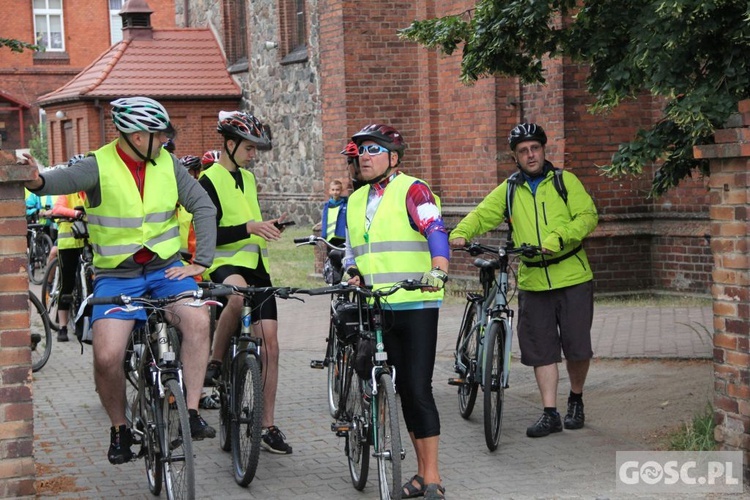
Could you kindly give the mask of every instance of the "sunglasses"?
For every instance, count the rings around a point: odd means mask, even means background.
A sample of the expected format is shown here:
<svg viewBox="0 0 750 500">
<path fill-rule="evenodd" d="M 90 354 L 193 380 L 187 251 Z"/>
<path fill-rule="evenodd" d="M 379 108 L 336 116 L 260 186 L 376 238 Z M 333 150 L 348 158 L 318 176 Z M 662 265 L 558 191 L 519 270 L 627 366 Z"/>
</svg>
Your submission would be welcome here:
<svg viewBox="0 0 750 500">
<path fill-rule="evenodd" d="M 371 157 L 372 156 L 378 155 L 385 152 L 389 152 L 388 149 L 376 144 L 369 145 L 363 145 L 358 147 L 359 156 L 363 156 L 366 151 Z"/>
</svg>

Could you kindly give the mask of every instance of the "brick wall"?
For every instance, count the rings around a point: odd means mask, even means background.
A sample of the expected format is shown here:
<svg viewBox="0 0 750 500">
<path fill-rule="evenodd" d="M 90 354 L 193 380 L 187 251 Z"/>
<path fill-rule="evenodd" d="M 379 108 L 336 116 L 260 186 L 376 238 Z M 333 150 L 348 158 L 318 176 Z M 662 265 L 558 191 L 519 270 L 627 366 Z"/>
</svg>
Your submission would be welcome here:
<svg viewBox="0 0 750 500">
<path fill-rule="evenodd" d="M 26 259 L 24 192 L 21 182 L 31 178 L 30 168 L 15 166 L 15 155 L 0 150 L 0 324 L 4 325 L 0 332 L 0 432 L 0 498 L 33 497 L 35 493 L 34 481 L 35 477 L 33 454 L 33 412 L 29 342 L 28 283 L 25 267 Z"/>
<path fill-rule="evenodd" d="M 714 374 L 715 386 L 714 403 L 716 427 L 715 437 L 724 450 L 740 450 L 744 452 L 745 480 L 750 480 L 750 265 L 748 258 L 750 187 L 750 99 L 739 104 L 740 116 L 735 128 L 717 131 L 715 144 L 695 148 L 696 157 L 711 159 L 710 195 L 711 243 L 714 264 L 712 293 L 714 300 Z"/>
</svg>

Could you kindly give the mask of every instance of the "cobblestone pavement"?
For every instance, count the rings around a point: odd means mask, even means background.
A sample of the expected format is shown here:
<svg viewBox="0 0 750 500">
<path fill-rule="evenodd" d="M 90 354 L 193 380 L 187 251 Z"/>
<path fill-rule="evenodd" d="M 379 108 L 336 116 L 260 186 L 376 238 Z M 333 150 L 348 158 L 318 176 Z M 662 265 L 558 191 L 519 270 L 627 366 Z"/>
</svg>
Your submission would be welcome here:
<svg viewBox="0 0 750 500">
<path fill-rule="evenodd" d="M 542 439 L 528 439 L 524 431 L 539 412 L 538 402 L 519 397 L 513 387 L 534 387 L 533 370 L 514 362 L 507 394 L 500 447 L 491 454 L 484 444 L 481 400 L 468 421 L 458 415 L 455 388 L 444 383 L 452 375 L 451 356 L 463 306 L 449 306 L 441 311 L 439 343 L 434 388 L 442 423 L 440 465 L 447 496 L 452 499 L 535 498 L 620 498 L 615 485 L 615 451 L 638 450 L 640 445 L 602 430 L 590 414 L 585 429 L 564 432 Z M 247 489 L 239 488 L 232 479 L 230 455 L 220 450 L 217 439 L 195 442 L 198 498 L 234 499 L 376 499 L 377 475 L 372 463 L 367 487 L 360 493 L 351 487 L 342 440 L 330 432 L 330 418 L 327 411 L 325 371 L 309 369 L 309 360 L 322 358 L 327 327 L 327 305 L 324 298 L 312 298 L 303 304 L 296 301 L 280 301 L 280 341 L 282 349 L 276 422 L 294 449 L 293 455 L 280 456 L 262 452 L 257 476 Z M 110 425 L 94 390 L 90 346 L 80 355 L 80 346 L 75 341 L 64 344 L 55 343 L 50 361 L 41 372 L 34 374 L 35 454 L 39 479 L 48 495 L 63 498 L 153 498 L 147 488 L 143 460 L 115 467 L 106 461 Z M 594 327 L 594 347 L 598 357 L 665 357 L 708 358 L 711 351 L 710 342 L 696 333 L 700 325 L 712 325 L 711 308 L 635 308 L 602 306 L 597 309 Z M 404 480 L 416 472 L 415 456 L 409 442 L 405 442 Z M 203 416 L 218 429 L 218 411 L 203 409 Z"/>
</svg>

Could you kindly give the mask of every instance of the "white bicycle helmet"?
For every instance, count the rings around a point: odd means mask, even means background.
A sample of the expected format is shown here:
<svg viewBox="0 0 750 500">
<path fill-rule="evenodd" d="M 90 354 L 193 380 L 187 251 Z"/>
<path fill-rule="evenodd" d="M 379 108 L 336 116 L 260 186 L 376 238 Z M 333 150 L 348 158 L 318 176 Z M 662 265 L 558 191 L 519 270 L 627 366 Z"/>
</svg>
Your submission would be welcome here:
<svg viewBox="0 0 750 500">
<path fill-rule="evenodd" d="M 172 133 L 174 130 L 170 122 L 169 116 L 166 110 L 159 102 L 147 97 L 125 97 L 111 102 L 112 108 L 111 112 L 113 121 L 116 127 L 120 132 L 128 134 L 142 131 L 152 133 L 161 132 Z"/>
</svg>

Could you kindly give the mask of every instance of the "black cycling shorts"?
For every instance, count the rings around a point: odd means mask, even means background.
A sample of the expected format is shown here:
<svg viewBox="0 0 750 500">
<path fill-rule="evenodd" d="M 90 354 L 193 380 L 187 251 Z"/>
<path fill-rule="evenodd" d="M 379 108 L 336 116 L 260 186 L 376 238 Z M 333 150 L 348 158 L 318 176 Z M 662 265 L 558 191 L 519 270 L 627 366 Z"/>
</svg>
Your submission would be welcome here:
<svg viewBox="0 0 750 500">
<path fill-rule="evenodd" d="M 591 359 L 593 355 L 591 339 L 591 329 L 593 318 L 593 280 L 578 285 L 541 292 L 519 291 L 518 337 L 522 364 L 529 366 L 544 366 L 561 362 L 561 350 L 567 360 L 580 361 Z"/>
<path fill-rule="evenodd" d="M 273 286 L 270 277 L 264 268 L 262 262 L 259 262 L 259 268 L 255 269 L 250 269 L 245 267 L 230 265 L 221 266 L 211 273 L 210 278 L 214 283 L 223 283 L 230 275 L 240 275 L 245 281 L 247 286 L 262 287 L 268 287 Z M 252 313 L 252 322 L 256 323 L 260 320 L 278 320 L 277 307 L 275 297 L 271 291 L 263 294 L 257 294 L 253 296 L 251 301 Z"/>
</svg>

